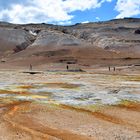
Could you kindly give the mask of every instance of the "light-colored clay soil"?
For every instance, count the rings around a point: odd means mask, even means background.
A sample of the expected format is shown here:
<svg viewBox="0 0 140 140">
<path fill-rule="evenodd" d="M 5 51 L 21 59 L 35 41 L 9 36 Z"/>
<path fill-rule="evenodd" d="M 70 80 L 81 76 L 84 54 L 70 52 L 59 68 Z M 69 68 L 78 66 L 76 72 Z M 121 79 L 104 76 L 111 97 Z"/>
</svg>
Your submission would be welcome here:
<svg viewBox="0 0 140 140">
<path fill-rule="evenodd" d="M 0 72 L 0 140 L 139 140 L 140 138 L 140 76 L 138 71 L 133 74 L 125 73 L 110 73 L 100 68 L 98 71 L 101 74 L 97 74 L 97 70 L 92 71 L 89 68 L 88 72 L 48 72 L 44 71 L 40 74 L 33 75 L 25 73 L 21 70 L 16 71 L 2 70 Z"/>
</svg>

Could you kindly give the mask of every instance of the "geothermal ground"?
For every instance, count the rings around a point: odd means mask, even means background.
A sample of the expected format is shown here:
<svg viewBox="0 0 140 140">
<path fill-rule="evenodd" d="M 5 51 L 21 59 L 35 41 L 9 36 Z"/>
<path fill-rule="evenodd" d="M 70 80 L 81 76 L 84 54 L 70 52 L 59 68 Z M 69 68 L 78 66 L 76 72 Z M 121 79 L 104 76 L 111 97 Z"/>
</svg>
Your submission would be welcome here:
<svg viewBox="0 0 140 140">
<path fill-rule="evenodd" d="M 140 140 L 140 18 L 125 18 L 123 19 L 115 19 L 110 21 L 91 23 L 81 23 L 70 26 L 63 26 L 47 24 L 13 24 L 4 22 L 0 22 L 0 140 Z M 29 72 L 29 66 L 34 69 Z M 111 68 L 109 72 L 109 65 Z M 65 69 L 69 66 L 68 70 Z"/>
<path fill-rule="evenodd" d="M 31 74 L 27 71 L 19 70 L 1 70 L 0 73 L 0 140 L 139 140 L 140 138 L 140 73 L 139 69 L 137 70 L 133 67 L 129 68 L 119 67 L 115 71 L 111 70 L 109 73 L 107 66 L 103 68 L 97 68 L 85 69 L 84 72 L 73 72 L 61 70 L 53 71 L 37 71 L 37 74 Z"/>
</svg>

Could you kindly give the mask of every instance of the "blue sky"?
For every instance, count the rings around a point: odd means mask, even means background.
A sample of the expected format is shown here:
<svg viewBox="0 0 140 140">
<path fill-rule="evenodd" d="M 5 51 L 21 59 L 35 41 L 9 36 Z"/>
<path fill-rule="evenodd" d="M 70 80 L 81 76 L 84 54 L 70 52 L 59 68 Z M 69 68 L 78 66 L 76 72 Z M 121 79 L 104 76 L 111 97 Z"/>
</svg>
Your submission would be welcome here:
<svg viewBox="0 0 140 140">
<path fill-rule="evenodd" d="M 59 24 L 66 25 L 78 23 L 84 22 L 83 23 L 99 21 L 104 21 L 116 18 L 133 17 L 135 17 L 140 18 L 140 0 L 0 0 L 0 21 L 5 21 L 13 23 L 46 23 Z"/>
</svg>

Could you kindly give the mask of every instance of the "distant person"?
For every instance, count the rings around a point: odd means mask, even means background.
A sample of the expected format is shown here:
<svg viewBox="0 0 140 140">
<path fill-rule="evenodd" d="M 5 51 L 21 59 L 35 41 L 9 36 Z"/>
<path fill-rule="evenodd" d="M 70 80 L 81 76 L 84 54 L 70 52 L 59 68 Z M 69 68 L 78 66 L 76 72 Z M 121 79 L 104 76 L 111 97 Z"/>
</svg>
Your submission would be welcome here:
<svg viewBox="0 0 140 140">
<path fill-rule="evenodd" d="M 114 68 L 114 72 L 116 70 L 115 66 Z"/>
<path fill-rule="evenodd" d="M 69 66 L 68 65 L 66 66 L 67 70 L 69 70 Z"/>
<path fill-rule="evenodd" d="M 32 65 L 30 63 L 30 70 L 32 70 Z"/>
<path fill-rule="evenodd" d="M 110 66 L 108 67 L 109 69 L 110 72 Z"/>
</svg>

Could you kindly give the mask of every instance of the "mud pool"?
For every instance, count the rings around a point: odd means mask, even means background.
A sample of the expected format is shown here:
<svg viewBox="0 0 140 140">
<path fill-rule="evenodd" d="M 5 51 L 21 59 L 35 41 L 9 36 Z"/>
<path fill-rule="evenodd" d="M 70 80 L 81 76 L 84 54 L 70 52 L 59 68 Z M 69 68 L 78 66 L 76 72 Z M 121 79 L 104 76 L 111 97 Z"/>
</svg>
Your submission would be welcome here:
<svg viewBox="0 0 140 140">
<path fill-rule="evenodd" d="M 129 101 L 140 102 L 140 76 L 136 75 L 106 75 L 102 74 L 72 73 L 48 73 L 40 74 L 35 76 L 21 73 L 14 73 L 12 74 L 6 73 L 9 74 L 9 79 L 3 76 L 3 83 L 2 80 L 2 75 L 0 82 L 0 100 L 1 104 L 18 101 L 27 101 L 43 103 L 63 104 L 65 105 L 87 107 L 85 106 L 100 105 L 116 105 L 121 103 L 124 101 Z"/>
</svg>

